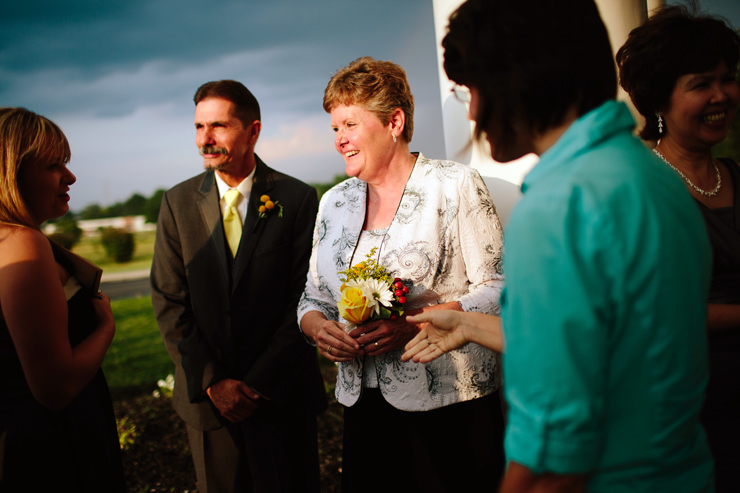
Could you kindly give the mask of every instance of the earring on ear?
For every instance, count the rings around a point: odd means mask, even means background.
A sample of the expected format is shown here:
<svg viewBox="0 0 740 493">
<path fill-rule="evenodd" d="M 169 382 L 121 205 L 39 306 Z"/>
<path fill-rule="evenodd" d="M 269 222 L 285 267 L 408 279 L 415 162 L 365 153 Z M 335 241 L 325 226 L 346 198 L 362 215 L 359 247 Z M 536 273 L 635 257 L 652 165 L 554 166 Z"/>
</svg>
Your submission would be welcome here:
<svg viewBox="0 0 740 493">
<path fill-rule="evenodd" d="M 658 122 L 658 131 L 661 136 L 663 132 L 663 120 L 662 113 L 656 113 L 656 115 Z"/>
<path fill-rule="evenodd" d="M 395 135 L 393 135 L 393 142 L 396 143 L 397 141 L 397 139 Z"/>
</svg>

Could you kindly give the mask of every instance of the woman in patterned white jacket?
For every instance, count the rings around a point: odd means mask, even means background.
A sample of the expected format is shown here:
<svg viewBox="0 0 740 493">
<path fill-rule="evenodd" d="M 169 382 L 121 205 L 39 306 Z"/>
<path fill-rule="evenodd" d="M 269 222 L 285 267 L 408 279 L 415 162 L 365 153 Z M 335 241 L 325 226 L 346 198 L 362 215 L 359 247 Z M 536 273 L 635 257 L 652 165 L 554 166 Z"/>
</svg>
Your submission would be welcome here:
<svg viewBox="0 0 740 493">
<path fill-rule="evenodd" d="M 330 114 L 336 149 L 344 158 L 349 179 L 327 192 L 321 200 L 306 288 L 297 312 L 302 331 L 326 358 L 339 364 L 336 397 L 344 406 L 343 491 L 377 491 L 381 488 L 397 491 L 476 491 L 496 481 L 503 469 L 503 421 L 498 393 L 500 379 L 497 353 L 471 343 L 427 365 L 401 362 L 402 347 L 421 329 L 404 318 L 367 323 L 349 332 L 337 309 L 342 281 L 338 273 L 360 262 L 375 248 L 375 260 L 395 276 L 411 283 L 405 314 L 416 314 L 436 308 L 497 314 L 502 283 L 502 229 L 486 186 L 475 169 L 453 162 L 428 159 L 421 154 L 408 151 L 413 131 L 413 100 L 404 70 L 396 64 L 364 57 L 336 72 L 325 89 L 324 108 Z M 429 429 L 440 429 L 430 440 Z"/>
</svg>

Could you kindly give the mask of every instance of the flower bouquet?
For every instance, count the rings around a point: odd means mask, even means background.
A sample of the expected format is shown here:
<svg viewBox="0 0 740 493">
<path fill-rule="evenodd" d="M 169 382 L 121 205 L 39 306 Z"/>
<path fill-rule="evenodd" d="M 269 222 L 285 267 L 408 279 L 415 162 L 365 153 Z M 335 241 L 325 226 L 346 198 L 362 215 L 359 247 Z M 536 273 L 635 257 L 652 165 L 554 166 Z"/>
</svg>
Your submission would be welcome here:
<svg viewBox="0 0 740 493">
<path fill-rule="evenodd" d="M 377 248 L 373 248 L 367 255 L 365 260 L 346 270 L 338 272 L 342 276 L 341 298 L 337 305 L 341 316 L 353 325 L 349 330 L 366 322 L 387 319 L 395 319 L 404 314 L 404 306 L 409 289 L 400 278 L 392 278 L 383 265 L 379 265 L 373 258 Z"/>
</svg>

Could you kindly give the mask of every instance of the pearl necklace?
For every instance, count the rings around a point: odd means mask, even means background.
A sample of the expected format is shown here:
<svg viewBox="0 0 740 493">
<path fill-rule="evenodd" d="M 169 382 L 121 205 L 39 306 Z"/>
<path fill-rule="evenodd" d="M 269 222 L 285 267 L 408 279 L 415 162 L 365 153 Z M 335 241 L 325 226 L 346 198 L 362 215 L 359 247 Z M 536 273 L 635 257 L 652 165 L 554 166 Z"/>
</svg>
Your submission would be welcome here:
<svg viewBox="0 0 740 493">
<path fill-rule="evenodd" d="M 706 191 L 701 189 L 692 182 L 691 182 L 689 178 L 677 168 L 668 161 L 657 149 L 653 149 L 653 152 L 663 161 L 673 169 L 677 173 L 695 190 L 699 193 L 707 197 L 711 197 L 717 194 L 720 189 L 721 185 L 721 177 L 720 172 L 714 160 L 713 162 L 717 176 L 717 184 L 715 188 L 710 191 Z"/>
</svg>

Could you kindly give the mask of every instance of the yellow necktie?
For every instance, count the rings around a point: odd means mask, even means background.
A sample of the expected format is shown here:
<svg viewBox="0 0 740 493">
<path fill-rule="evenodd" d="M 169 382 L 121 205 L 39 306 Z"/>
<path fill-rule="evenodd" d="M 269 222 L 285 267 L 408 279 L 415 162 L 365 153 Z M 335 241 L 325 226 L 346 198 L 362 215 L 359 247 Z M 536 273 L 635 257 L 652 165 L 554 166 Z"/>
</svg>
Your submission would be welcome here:
<svg viewBox="0 0 740 493">
<path fill-rule="evenodd" d="M 237 201 L 241 194 L 237 189 L 229 189 L 224 195 L 224 199 L 227 206 L 223 219 L 223 222 L 226 238 L 233 256 L 235 257 L 238 249 L 242 233 L 242 224 L 236 206 Z"/>
</svg>

